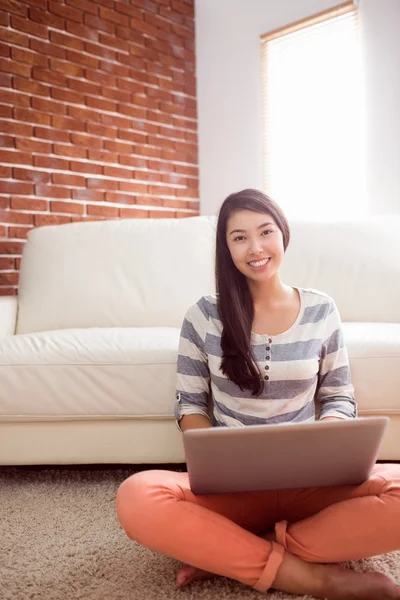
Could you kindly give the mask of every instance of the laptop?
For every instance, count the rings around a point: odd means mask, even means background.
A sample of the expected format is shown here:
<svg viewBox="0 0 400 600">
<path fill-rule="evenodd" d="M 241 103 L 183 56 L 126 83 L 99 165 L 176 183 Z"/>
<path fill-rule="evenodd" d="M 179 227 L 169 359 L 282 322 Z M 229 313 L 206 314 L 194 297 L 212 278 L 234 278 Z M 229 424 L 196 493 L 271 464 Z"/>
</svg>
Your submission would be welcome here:
<svg viewBox="0 0 400 600">
<path fill-rule="evenodd" d="M 278 489 L 357 485 L 367 480 L 375 463 L 390 419 L 386 417 L 359 417 L 351 420 L 331 421 L 316 421 L 309 423 L 288 423 L 268 425 L 256 425 L 241 427 L 218 427 L 186 430 L 182 433 L 191 490 L 196 494 L 226 493 Z"/>
</svg>

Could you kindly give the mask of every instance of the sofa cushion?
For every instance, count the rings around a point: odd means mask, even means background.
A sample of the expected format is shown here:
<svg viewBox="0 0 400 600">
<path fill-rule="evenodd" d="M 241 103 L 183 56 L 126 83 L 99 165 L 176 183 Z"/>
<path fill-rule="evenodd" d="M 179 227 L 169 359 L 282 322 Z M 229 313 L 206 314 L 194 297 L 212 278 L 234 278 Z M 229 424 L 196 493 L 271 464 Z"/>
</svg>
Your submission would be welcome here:
<svg viewBox="0 0 400 600">
<path fill-rule="evenodd" d="M 128 417 L 173 418 L 175 399 L 176 365 L 180 328 L 94 328 L 86 330 L 75 329 L 27 334 L 0 339 L 0 420 L 36 420 L 124 418 Z M 351 373 L 360 412 L 380 414 L 400 414 L 400 397 L 397 383 L 400 370 L 400 324 L 345 323 L 343 327 L 350 360 Z"/>
<path fill-rule="evenodd" d="M 98 327 L 180 327 L 187 308 L 205 294 L 214 293 L 214 254 L 215 222 L 208 217 L 195 217 L 188 219 L 126 219 L 111 221 L 87 222 L 41 227 L 31 230 L 24 248 L 20 276 L 17 333 L 73 328 Z"/>
<path fill-rule="evenodd" d="M 144 417 L 172 417 L 175 399 L 175 383 L 177 354 L 180 328 L 107 328 L 73 329 L 12 336 L 0 339 L 0 414 L 2 420 L 61 419 L 69 418 Z"/>
</svg>

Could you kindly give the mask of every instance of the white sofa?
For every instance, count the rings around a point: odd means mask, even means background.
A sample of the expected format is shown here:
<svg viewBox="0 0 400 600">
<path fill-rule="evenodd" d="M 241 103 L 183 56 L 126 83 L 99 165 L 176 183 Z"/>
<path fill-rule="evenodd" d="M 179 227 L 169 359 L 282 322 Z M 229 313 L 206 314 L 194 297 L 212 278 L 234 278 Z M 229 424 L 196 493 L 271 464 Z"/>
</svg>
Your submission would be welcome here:
<svg viewBox="0 0 400 600">
<path fill-rule="evenodd" d="M 213 277 L 215 217 L 197 217 L 188 219 L 140 219 L 78 223 L 33 229 L 24 248 L 18 296 L 0 298 L 0 465 L 126 463 L 147 464 L 184 462 L 182 440 L 173 418 L 176 361 L 180 327 L 186 309 L 202 295 L 215 291 Z M 389 415 L 391 422 L 378 459 L 400 460 L 400 218 L 392 216 L 346 222 L 291 222 L 292 239 L 280 271 L 284 283 L 323 290 L 334 298 L 341 314 L 360 416 Z"/>
</svg>

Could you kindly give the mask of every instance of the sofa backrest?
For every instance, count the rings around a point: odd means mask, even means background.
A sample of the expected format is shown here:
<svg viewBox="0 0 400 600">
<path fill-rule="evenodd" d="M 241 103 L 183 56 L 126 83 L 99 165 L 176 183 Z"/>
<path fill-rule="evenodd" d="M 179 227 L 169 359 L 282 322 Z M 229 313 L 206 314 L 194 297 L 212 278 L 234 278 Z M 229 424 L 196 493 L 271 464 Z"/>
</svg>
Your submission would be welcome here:
<svg viewBox="0 0 400 600">
<path fill-rule="evenodd" d="M 133 219 L 80 223 L 41 227 L 31 230 L 24 248 L 20 277 L 17 333 L 69 328 L 143 326 L 180 327 L 187 308 L 202 296 L 215 291 L 214 275 L 215 217 L 204 216 L 184 219 Z M 336 223 L 291 221 L 291 240 L 280 270 L 282 281 L 287 284 L 321 290 L 334 297 L 343 321 L 386 322 L 400 322 L 400 217 L 391 216 Z"/>
<path fill-rule="evenodd" d="M 291 222 L 291 240 L 280 272 L 283 281 L 291 285 L 316 288 L 332 296 L 337 304 L 342 320 L 350 322 L 400 322 L 400 215 L 367 217 L 359 220 L 328 222 Z"/>
<path fill-rule="evenodd" d="M 186 310 L 203 295 L 214 292 L 214 274 L 213 270 L 215 235 L 214 221 L 206 216 L 183 219 L 130 219 L 77 223 L 36 228 L 30 231 L 23 252 L 20 275 L 17 333 L 72 328 L 100 327 L 149 326 L 180 327 Z"/>
</svg>

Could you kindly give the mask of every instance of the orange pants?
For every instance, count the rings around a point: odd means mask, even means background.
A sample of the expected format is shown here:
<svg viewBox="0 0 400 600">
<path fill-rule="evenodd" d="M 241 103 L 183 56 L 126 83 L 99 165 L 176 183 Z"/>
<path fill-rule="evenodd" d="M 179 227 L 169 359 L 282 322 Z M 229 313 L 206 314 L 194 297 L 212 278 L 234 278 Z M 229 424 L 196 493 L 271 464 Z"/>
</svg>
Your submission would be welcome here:
<svg viewBox="0 0 400 600">
<path fill-rule="evenodd" d="M 332 563 L 365 558 L 400 549 L 400 464 L 376 464 L 369 479 L 361 485 L 336 487 L 291 489 L 255 492 L 203 495 L 195 495 L 191 492 L 187 474 L 162 470 L 149 470 L 132 475 L 121 484 L 116 498 L 118 519 L 129 538 L 153 550 L 194 566 L 241 582 L 263 592 L 271 587 L 286 551 L 308 562 Z M 262 539 L 261 534 L 275 528 L 277 543 Z"/>
</svg>

